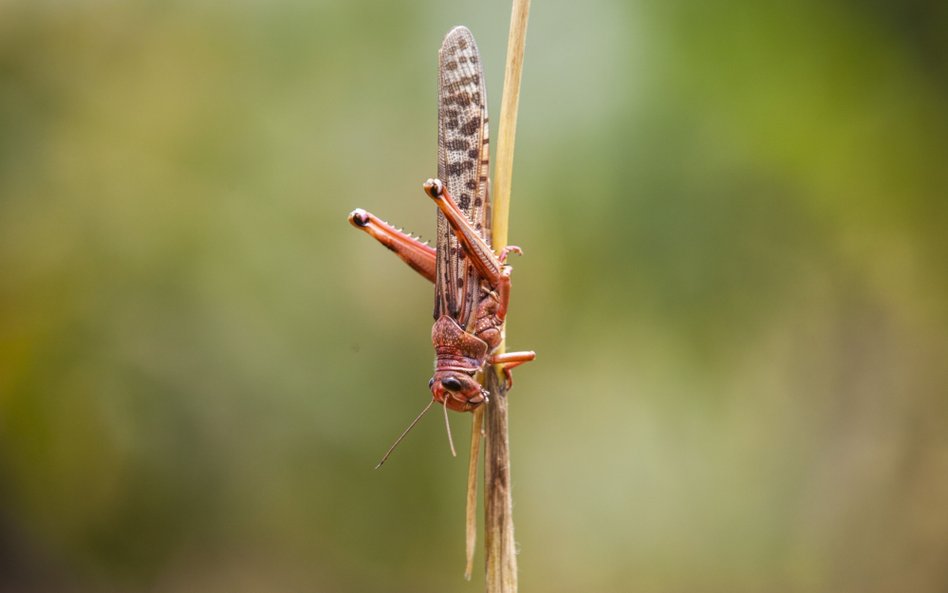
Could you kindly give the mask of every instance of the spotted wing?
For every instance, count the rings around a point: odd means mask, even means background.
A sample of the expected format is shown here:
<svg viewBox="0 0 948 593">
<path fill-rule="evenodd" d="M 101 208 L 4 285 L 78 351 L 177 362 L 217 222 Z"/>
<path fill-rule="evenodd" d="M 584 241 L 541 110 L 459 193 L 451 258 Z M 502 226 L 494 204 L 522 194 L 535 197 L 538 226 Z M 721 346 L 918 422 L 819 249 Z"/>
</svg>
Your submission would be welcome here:
<svg viewBox="0 0 948 593">
<path fill-rule="evenodd" d="M 485 84 L 478 50 L 472 34 L 466 27 L 460 26 L 451 30 L 444 39 L 440 52 L 439 117 L 438 139 L 439 149 L 438 177 L 444 182 L 447 190 L 486 241 L 490 244 L 489 157 L 488 126 Z M 480 276 L 463 252 L 448 222 L 439 210 L 437 216 L 437 241 L 435 319 L 446 314 L 457 320 L 462 327 L 468 328 L 473 325 L 480 288 Z"/>
</svg>

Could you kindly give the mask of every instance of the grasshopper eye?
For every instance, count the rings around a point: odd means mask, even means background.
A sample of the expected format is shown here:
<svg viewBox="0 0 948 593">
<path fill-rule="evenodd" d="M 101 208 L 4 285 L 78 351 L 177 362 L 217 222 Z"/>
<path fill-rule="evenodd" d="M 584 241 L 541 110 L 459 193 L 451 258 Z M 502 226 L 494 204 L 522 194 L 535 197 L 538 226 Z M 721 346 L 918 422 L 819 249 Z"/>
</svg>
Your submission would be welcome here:
<svg viewBox="0 0 948 593">
<path fill-rule="evenodd" d="M 449 377 L 440 381 L 444 387 L 452 391 L 457 391 L 462 388 L 462 384 L 457 378 L 453 377 Z"/>
<path fill-rule="evenodd" d="M 431 389 L 432 385 L 433 387 L 434 381 L 435 381 L 433 377 L 429 380 L 428 384 L 428 388 Z"/>
</svg>

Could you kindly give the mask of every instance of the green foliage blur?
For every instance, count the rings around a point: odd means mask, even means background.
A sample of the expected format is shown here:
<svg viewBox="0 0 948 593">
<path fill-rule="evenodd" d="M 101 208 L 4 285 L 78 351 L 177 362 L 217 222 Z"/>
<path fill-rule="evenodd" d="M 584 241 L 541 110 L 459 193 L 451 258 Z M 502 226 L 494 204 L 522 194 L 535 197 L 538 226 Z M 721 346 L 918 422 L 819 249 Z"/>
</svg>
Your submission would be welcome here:
<svg viewBox="0 0 948 593">
<path fill-rule="evenodd" d="M 483 580 L 462 581 L 467 415 L 451 416 L 461 456 L 451 458 L 440 418 L 428 417 L 380 471 L 371 471 L 381 454 L 430 396 L 432 287 L 345 221 L 356 206 L 430 237 L 435 217 L 420 183 L 435 172 L 437 47 L 451 25 L 468 24 L 482 48 L 494 123 L 498 113 L 510 5 L 504 2 L 24 0 L 0 3 L 0 592 L 427 592 L 483 590 Z M 523 592 L 934 592 L 948 589 L 948 11 L 937 1 L 656 2 L 534 0 L 528 33 L 509 239 L 525 249 L 515 265 L 508 345 L 538 351 L 538 361 L 518 370 L 510 402 L 514 500 Z"/>
</svg>

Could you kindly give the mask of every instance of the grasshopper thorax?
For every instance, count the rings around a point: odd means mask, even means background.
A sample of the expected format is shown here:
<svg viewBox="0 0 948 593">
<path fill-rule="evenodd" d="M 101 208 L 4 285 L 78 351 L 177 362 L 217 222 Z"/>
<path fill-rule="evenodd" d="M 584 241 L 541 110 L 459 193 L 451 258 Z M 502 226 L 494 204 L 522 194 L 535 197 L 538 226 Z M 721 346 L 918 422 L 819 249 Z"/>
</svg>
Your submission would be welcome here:
<svg viewBox="0 0 948 593">
<path fill-rule="evenodd" d="M 437 320 L 432 329 L 432 341 L 436 353 L 435 372 L 429 383 L 435 401 L 457 411 L 470 411 L 487 401 L 487 392 L 475 378 L 476 374 L 481 371 L 488 355 L 488 346 L 486 342 L 463 330 L 453 318 L 444 314 Z"/>
</svg>

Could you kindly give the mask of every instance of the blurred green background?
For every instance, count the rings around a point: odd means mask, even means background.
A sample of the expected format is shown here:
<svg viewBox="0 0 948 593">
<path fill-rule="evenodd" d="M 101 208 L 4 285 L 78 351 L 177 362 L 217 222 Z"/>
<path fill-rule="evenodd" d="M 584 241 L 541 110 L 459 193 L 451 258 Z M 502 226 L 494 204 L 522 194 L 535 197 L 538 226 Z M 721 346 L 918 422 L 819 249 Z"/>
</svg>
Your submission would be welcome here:
<svg viewBox="0 0 948 593">
<path fill-rule="evenodd" d="M 356 206 L 430 237 L 435 215 L 419 184 L 435 172 L 437 47 L 450 26 L 466 23 L 477 36 L 486 67 L 493 120 L 497 119 L 510 6 L 504 2 L 48 1 L 0 2 L 0 592 L 482 591 L 483 577 L 463 582 L 463 508 L 469 416 L 452 416 L 462 455 L 451 459 L 440 419 L 427 418 L 381 471 L 371 471 L 379 456 L 428 398 L 432 288 L 345 221 Z M 938 1 L 651 2 L 536 0 L 530 17 L 509 238 L 527 254 L 517 259 L 508 337 L 510 348 L 538 350 L 538 361 L 519 370 L 511 401 L 513 484 L 523 592 L 934 592 L 948 589 L 948 11 Z"/>
</svg>

